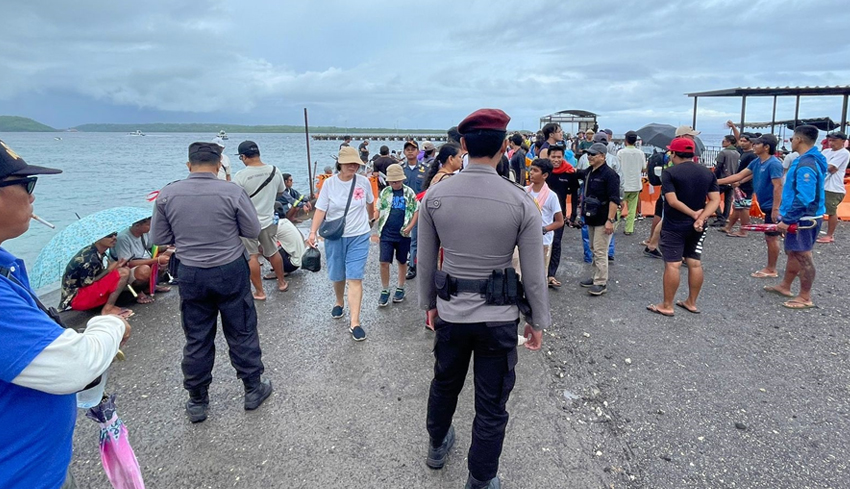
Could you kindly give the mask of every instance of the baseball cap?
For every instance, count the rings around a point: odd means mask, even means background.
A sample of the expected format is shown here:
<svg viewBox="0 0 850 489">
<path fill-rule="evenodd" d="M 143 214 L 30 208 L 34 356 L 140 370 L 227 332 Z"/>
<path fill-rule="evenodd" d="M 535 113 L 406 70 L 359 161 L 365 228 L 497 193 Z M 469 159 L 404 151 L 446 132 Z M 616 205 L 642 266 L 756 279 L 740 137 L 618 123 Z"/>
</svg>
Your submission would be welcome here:
<svg viewBox="0 0 850 489">
<path fill-rule="evenodd" d="M 437 150 L 435 146 L 432 142 L 428 141 L 424 141 L 422 149 L 425 151 L 430 151 Z"/>
<path fill-rule="evenodd" d="M 613 135 L 613 131 L 611 129 L 607 129 L 607 127 L 605 130 L 604 128 L 602 132 L 606 133 L 609 137 L 612 137 Z"/>
<path fill-rule="evenodd" d="M 692 126 L 686 125 L 682 125 L 677 128 L 675 132 L 675 136 L 678 137 L 687 135 L 696 136 L 702 132 L 694 130 Z"/>
<path fill-rule="evenodd" d="M 835 131 L 837 132 L 829 133 L 827 136 L 828 139 L 836 139 L 847 140 L 848 136 L 844 133 L 839 131 Z"/>
<path fill-rule="evenodd" d="M 247 140 L 239 144 L 238 149 L 238 155 L 254 156 L 260 153 L 258 146 L 255 142 Z"/>
<path fill-rule="evenodd" d="M 608 141 L 608 134 L 603 131 L 600 131 L 600 132 L 594 135 L 592 141 L 595 143 L 607 143 Z"/>
<path fill-rule="evenodd" d="M 207 153 L 219 156 L 221 155 L 222 147 L 215 143 L 199 142 L 190 144 L 188 151 L 190 161 L 206 161 L 204 160 L 195 160 L 199 155 Z"/>
<path fill-rule="evenodd" d="M 586 150 L 589 154 L 594 155 L 607 153 L 607 146 L 602 143 L 597 142 L 593 144 Z"/>
<path fill-rule="evenodd" d="M 49 174 L 57 174 L 62 172 L 62 170 L 29 165 L 4 142 L 0 140 L 0 180 L 4 179 L 10 176 L 19 176 L 23 177 L 36 175 Z"/>
<path fill-rule="evenodd" d="M 418 143 L 414 140 L 409 140 L 407 141 L 406 141 L 403 147 L 405 150 L 408 146 L 412 146 L 416 148 L 417 149 L 419 149 Z"/>
<path fill-rule="evenodd" d="M 461 134 L 468 134 L 470 131 L 481 130 L 506 131 L 508 123 L 511 119 L 505 112 L 499 109 L 480 109 L 468 115 L 458 126 L 458 129 Z"/>
<path fill-rule="evenodd" d="M 673 139 L 669 146 L 666 148 L 674 152 L 687 153 L 695 153 L 695 145 L 694 141 L 688 138 L 682 137 L 678 137 Z"/>
</svg>

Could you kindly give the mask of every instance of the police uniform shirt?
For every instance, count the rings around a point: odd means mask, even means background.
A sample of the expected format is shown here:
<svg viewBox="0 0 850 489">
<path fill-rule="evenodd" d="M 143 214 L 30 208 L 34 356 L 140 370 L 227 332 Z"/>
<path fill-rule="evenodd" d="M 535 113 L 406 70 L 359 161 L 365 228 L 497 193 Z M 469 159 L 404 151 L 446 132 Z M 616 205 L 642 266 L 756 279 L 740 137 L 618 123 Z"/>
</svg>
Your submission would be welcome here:
<svg viewBox="0 0 850 489">
<path fill-rule="evenodd" d="M 249 197 L 241 187 L 234 183 L 220 180 L 212 172 L 196 172 L 191 174 L 186 179 L 172 183 L 163 188 L 157 198 L 151 226 L 152 242 L 160 245 L 175 244 L 182 264 L 200 268 L 211 268 L 228 264 L 245 255 L 246 251 L 240 237 L 257 240 L 261 229 L 256 210 Z"/>
<path fill-rule="evenodd" d="M 514 248 L 518 245 L 520 250 L 520 264 L 525 292 L 533 312 L 533 327 L 538 330 L 551 325 L 547 287 L 544 267 L 542 221 L 540 212 L 532 199 L 523 189 L 500 177 L 492 166 L 472 163 L 464 171 L 428 190 L 420 207 L 417 268 L 420 276 L 419 303 L 423 309 L 437 308 L 441 319 L 455 323 L 469 323 L 516 320 L 519 309 L 514 305 L 487 305 L 480 294 L 462 292 L 447 301 L 438 298 L 434 281 L 439 247 L 443 248 L 443 270 L 453 277 L 464 279 L 487 279 L 493 271 L 511 267 Z"/>
</svg>

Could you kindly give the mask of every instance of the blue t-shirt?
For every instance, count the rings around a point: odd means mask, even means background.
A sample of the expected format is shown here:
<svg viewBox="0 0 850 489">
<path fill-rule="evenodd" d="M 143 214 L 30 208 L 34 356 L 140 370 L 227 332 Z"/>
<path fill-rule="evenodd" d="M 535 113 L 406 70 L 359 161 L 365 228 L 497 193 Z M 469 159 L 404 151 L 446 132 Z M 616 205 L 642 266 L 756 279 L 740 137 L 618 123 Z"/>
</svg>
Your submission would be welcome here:
<svg viewBox="0 0 850 489">
<path fill-rule="evenodd" d="M 391 241 L 395 242 L 400 241 L 402 237 L 400 232 L 404 224 L 406 205 L 404 194 L 404 188 L 392 191 L 392 201 L 389 214 L 382 230 L 381 236 L 381 240 L 386 241 Z"/>
<path fill-rule="evenodd" d="M 770 156 L 766 161 L 762 162 L 760 158 L 757 158 L 750 163 L 747 169 L 751 171 L 753 175 L 752 179 L 754 190 L 758 200 L 759 206 L 762 210 L 773 209 L 773 179 L 781 179 L 784 171 L 781 161 L 774 156 Z"/>
<path fill-rule="evenodd" d="M 39 309 L 29 292 L 29 282 L 23 262 L 0 247 L 0 266 L 9 269 L 18 283 L 4 276 L 0 276 L 0 378 L 0 464 L 0 489 L 25 488 L 59 488 L 64 481 L 71 458 L 73 433 L 76 417 L 76 395 L 54 395 L 15 385 L 11 383 L 40 352 L 62 334 L 63 329 Z"/>
</svg>

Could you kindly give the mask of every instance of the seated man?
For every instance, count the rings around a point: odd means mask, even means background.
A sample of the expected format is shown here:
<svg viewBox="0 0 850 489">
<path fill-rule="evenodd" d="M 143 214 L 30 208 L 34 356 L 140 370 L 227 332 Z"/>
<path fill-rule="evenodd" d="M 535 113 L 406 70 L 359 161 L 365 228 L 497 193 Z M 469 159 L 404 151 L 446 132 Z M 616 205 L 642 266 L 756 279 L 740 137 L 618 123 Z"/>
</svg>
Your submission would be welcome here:
<svg viewBox="0 0 850 489">
<path fill-rule="evenodd" d="M 109 252 L 113 258 L 126 260 L 130 270 L 129 283 L 137 290 L 138 294 L 136 301 L 141 304 L 153 303 L 153 299 L 144 292 L 149 290 L 150 279 L 152 267 L 156 262 L 160 264 L 158 282 L 164 280 L 167 275 L 167 265 L 173 250 L 165 250 L 154 259 L 151 252 L 151 245 L 148 235 L 151 224 L 151 218 L 147 218 L 134 224 L 117 234 L 115 247 Z M 163 285 L 157 285 L 155 292 L 170 292 L 170 287 Z"/>
<path fill-rule="evenodd" d="M 280 245 L 279 252 L 282 258 L 284 267 L 284 274 L 286 275 L 300 268 L 302 257 L 306 249 L 304 241 L 304 237 L 294 224 L 288 220 L 284 219 L 279 221 L 278 228 L 275 239 Z M 276 279 L 275 271 L 270 271 L 262 277 L 266 280 L 272 280 Z M 279 211 L 279 203 L 275 203 L 275 211 Z"/>
<path fill-rule="evenodd" d="M 293 188 L 293 179 L 291 174 L 285 173 L 281 175 L 283 176 L 285 187 L 284 193 L 275 200 L 283 206 L 283 213 L 278 216 L 292 220 L 296 219 L 299 210 L 303 210 L 306 215 L 312 208 L 310 202 L 299 192 Z"/>
<path fill-rule="evenodd" d="M 61 288 L 60 310 L 71 310 L 84 311 L 102 306 L 101 315 L 114 314 L 126 320 L 134 314 L 131 310 L 118 307 L 115 304 L 121 293 L 128 284 L 130 273 L 126 260 L 111 261 L 108 266 L 104 267 L 105 252 L 115 246 L 117 233 L 114 232 L 79 251 L 69 262 L 63 276 Z"/>
</svg>

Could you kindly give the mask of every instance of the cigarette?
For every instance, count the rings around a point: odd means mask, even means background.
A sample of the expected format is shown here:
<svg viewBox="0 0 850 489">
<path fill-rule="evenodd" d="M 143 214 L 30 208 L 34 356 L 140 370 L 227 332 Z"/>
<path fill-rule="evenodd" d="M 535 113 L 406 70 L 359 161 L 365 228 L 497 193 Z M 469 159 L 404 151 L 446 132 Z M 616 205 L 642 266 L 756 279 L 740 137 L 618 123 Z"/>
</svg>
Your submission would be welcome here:
<svg viewBox="0 0 850 489">
<path fill-rule="evenodd" d="M 32 214 L 31 217 L 34 220 L 52 229 L 55 229 L 55 225 L 45 220 L 34 214 Z"/>
</svg>

